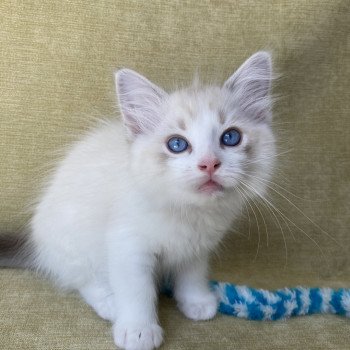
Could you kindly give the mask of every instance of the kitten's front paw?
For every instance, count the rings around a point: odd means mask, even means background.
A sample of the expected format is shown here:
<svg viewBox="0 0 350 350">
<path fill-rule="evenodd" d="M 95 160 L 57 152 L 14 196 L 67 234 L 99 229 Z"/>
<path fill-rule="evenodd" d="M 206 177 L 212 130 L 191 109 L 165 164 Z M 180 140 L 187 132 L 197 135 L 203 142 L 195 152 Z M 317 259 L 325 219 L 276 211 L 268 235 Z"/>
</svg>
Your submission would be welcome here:
<svg viewBox="0 0 350 350">
<path fill-rule="evenodd" d="M 127 350 L 151 350 L 158 347 L 162 344 L 163 340 L 163 330 L 159 325 L 155 324 L 140 326 L 126 326 L 118 323 L 113 326 L 113 334 L 114 340 L 116 345 L 121 348 Z"/>
<path fill-rule="evenodd" d="M 185 316 L 189 318 L 197 321 L 202 320 L 208 320 L 213 318 L 216 314 L 218 306 L 218 301 L 214 294 L 210 293 L 195 300 L 187 300 L 179 301 L 178 304 L 179 309 L 183 312 Z"/>
</svg>

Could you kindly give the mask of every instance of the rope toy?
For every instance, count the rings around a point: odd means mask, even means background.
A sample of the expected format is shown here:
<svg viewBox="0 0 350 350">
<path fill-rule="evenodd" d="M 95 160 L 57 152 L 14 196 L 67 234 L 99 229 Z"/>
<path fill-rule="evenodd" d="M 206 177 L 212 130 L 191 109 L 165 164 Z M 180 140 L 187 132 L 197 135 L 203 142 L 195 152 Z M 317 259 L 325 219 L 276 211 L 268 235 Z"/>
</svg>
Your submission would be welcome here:
<svg viewBox="0 0 350 350">
<path fill-rule="evenodd" d="M 212 281 L 211 286 L 219 301 L 219 312 L 224 314 L 251 320 L 276 320 L 285 319 L 294 316 L 308 315 L 320 313 L 341 315 L 346 317 L 350 317 L 350 289 L 340 289 L 336 290 L 329 288 L 306 288 L 302 287 L 288 288 L 281 289 L 274 291 L 250 288 L 246 286 L 239 286 L 229 283 Z"/>
</svg>

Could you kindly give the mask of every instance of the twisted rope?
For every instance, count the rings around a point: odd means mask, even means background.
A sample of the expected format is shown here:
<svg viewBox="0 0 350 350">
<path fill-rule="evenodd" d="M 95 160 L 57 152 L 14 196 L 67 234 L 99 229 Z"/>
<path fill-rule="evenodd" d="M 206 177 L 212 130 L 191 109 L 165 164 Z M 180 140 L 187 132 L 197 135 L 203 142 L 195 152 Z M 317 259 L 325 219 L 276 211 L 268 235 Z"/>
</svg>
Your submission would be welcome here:
<svg viewBox="0 0 350 350">
<path fill-rule="evenodd" d="M 218 298 L 219 302 L 219 311 L 224 314 L 251 320 L 276 320 L 285 319 L 294 316 L 307 315 L 321 313 L 325 313 L 341 315 L 346 317 L 350 317 L 350 289 L 340 289 L 336 290 L 329 288 L 306 288 L 302 287 L 290 288 L 286 288 L 272 291 L 250 288 L 246 286 L 237 286 L 229 283 L 212 281 L 211 286 Z"/>
</svg>

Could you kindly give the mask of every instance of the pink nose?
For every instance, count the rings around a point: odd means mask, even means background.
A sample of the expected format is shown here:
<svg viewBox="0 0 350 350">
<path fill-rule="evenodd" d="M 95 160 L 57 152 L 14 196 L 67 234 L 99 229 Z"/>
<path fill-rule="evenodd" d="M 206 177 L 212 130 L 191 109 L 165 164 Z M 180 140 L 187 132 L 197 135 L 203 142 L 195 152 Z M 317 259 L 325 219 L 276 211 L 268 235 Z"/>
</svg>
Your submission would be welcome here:
<svg viewBox="0 0 350 350">
<path fill-rule="evenodd" d="M 219 167 L 220 167 L 221 163 L 217 158 L 205 158 L 198 164 L 198 168 L 202 171 L 206 172 L 210 174 L 214 173 Z"/>
</svg>

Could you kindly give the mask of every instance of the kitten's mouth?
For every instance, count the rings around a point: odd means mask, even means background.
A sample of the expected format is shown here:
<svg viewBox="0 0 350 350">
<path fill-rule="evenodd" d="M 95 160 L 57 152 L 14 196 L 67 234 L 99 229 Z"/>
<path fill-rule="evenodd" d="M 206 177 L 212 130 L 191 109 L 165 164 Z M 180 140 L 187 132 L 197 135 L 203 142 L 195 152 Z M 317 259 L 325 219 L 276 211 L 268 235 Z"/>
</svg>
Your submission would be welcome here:
<svg viewBox="0 0 350 350">
<path fill-rule="evenodd" d="M 199 186 L 198 191 L 204 193 L 209 194 L 213 194 L 218 192 L 222 192 L 224 188 L 223 187 L 222 185 L 211 179 Z"/>
</svg>

